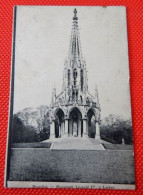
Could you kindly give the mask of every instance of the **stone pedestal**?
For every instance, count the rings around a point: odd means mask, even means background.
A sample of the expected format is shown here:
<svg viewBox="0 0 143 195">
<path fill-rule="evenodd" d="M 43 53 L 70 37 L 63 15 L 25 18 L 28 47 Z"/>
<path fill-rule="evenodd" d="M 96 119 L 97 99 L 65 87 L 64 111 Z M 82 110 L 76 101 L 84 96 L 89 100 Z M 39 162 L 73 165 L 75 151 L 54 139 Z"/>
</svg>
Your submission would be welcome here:
<svg viewBox="0 0 143 195">
<path fill-rule="evenodd" d="M 64 137 L 68 137 L 68 119 L 66 119 L 65 122 L 65 128 Z"/>
<path fill-rule="evenodd" d="M 77 126 L 77 122 L 75 120 L 73 123 L 73 137 L 77 137 L 77 133 L 78 131 Z"/>
<path fill-rule="evenodd" d="M 62 122 L 61 125 L 61 137 L 63 137 L 65 132 L 65 127 L 64 129 L 65 125 L 64 127 L 64 122 Z"/>
<path fill-rule="evenodd" d="M 85 118 L 83 121 L 83 136 L 81 137 L 85 138 L 89 137 L 87 135 L 87 128 L 86 130 L 87 126 L 87 123 L 86 125 L 87 121 Z"/>
<path fill-rule="evenodd" d="M 96 132 L 95 139 L 98 140 L 100 139 L 100 126 L 98 122 L 96 122 Z"/>
<path fill-rule="evenodd" d="M 59 137 L 61 137 L 61 126 L 59 124 Z"/>
<path fill-rule="evenodd" d="M 50 139 L 54 139 L 55 137 L 55 122 L 53 120 L 52 123 L 50 125 Z"/>
</svg>

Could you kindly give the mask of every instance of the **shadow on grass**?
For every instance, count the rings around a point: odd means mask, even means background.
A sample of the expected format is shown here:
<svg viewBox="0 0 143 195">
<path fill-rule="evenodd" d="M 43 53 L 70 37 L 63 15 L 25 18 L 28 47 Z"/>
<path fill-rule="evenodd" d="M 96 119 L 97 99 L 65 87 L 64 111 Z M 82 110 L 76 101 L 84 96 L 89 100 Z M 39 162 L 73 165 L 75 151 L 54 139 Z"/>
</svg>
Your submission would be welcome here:
<svg viewBox="0 0 143 195">
<path fill-rule="evenodd" d="M 102 146 L 103 145 L 105 149 L 114 150 L 133 150 L 133 145 L 129 145 L 115 144 L 104 144 L 103 142 Z"/>
<path fill-rule="evenodd" d="M 20 148 L 12 149 L 10 166 L 10 170 L 9 181 L 46 181 L 53 182 L 51 181 L 61 182 L 65 181 L 66 182 L 71 182 L 94 183 L 103 183 L 130 184 L 134 184 L 134 165 L 133 154 L 131 150 L 120 150 L 116 151 L 114 150 L 92 151 L 88 151 L 76 150 L 78 151 L 58 150 L 60 151 L 46 149 L 36 148 L 27 149 L 23 148 L 19 149 Z"/>
<path fill-rule="evenodd" d="M 50 148 L 52 143 L 42 143 L 38 142 L 40 143 L 14 143 L 12 144 L 12 148 Z"/>
</svg>

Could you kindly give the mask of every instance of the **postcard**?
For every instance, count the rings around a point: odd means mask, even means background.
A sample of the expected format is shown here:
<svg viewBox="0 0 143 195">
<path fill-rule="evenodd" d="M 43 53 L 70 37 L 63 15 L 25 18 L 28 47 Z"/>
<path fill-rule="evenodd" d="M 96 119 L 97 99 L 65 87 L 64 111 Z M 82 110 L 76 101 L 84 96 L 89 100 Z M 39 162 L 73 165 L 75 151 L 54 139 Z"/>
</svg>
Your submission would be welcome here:
<svg viewBox="0 0 143 195">
<path fill-rule="evenodd" d="M 134 160 L 130 96 L 129 77 L 129 68 L 127 34 L 126 7 L 121 6 L 15 6 L 14 11 L 13 36 L 10 101 L 5 175 L 5 187 L 12 188 L 77 188 L 100 189 L 135 189 Z"/>
</svg>

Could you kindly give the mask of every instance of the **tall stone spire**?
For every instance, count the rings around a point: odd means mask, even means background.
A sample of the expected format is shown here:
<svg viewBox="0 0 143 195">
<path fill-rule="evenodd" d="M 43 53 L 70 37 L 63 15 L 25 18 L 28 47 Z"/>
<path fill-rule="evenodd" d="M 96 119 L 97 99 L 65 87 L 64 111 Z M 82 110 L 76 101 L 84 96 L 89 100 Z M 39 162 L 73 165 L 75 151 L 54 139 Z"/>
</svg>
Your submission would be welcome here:
<svg viewBox="0 0 143 195">
<path fill-rule="evenodd" d="M 80 42 L 80 38 L 79 33 L 78 22 L 77 11 L 78 10 L 74 9 L 74 16 L 73 16 L 71 36 L 70 43 L 69 53 L 68 57 L 65 62 L 64 75 L 63 82 L 63 90 L 67 91 L 66 92 L 66 100 L 78 101 L 79 100 L 85 100 L 86 93 L 88 90 L 87 72 L 86 68 L 86 64 L 84 60 L 83 60 Z"/>
<path fill-rule="evenodd" d="M 73 61 L 71 62 L 75 63 L 75 61 L 80 60 L 81 60 L 82 56 L 81 49 L 80 40 L 79 33 L 78 22 L 77 11 L 78 10 L 74 9 L 74 13 L 73 22 L 71 36 L 70 45 L 69 54 L 69 58 Z M 72 64 L 74 65 L 76 64 L 74 64 Z"/>
</svg>

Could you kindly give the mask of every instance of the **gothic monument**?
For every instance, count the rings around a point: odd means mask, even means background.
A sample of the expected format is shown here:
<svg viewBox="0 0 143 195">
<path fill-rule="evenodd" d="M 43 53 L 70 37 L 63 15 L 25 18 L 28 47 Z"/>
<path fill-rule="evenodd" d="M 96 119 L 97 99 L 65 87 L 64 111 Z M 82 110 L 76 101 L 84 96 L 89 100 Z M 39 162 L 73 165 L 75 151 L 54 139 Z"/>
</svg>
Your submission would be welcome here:
<svg viewBox="0 0 143 195">
<path fill-rule="evenodd" d="M 90 137 L 90 133 L 89 131 L 91 123 L 91 119 L 94 115 L 95 127 L 96 127 L 95 134 L 95 139 L 100 139 L 100 106 L 99 102 L 97 89 L 96 88 L 94 96 L 89 93 L 88 88 L 88 84 L 87 71 L 86 64 L 82 56 L 80 41 L 78 25 L 77 9 L 74 9 L 74 13 L 72 29 L 69 53 L 64 65 L 63 80 L 63 85 L 62 92 L 57 95 L 54 87 L 52 94 L 52 100 L 50 108 L 50 139 L 54 138 L 75 137 Z"/>
</svg>

